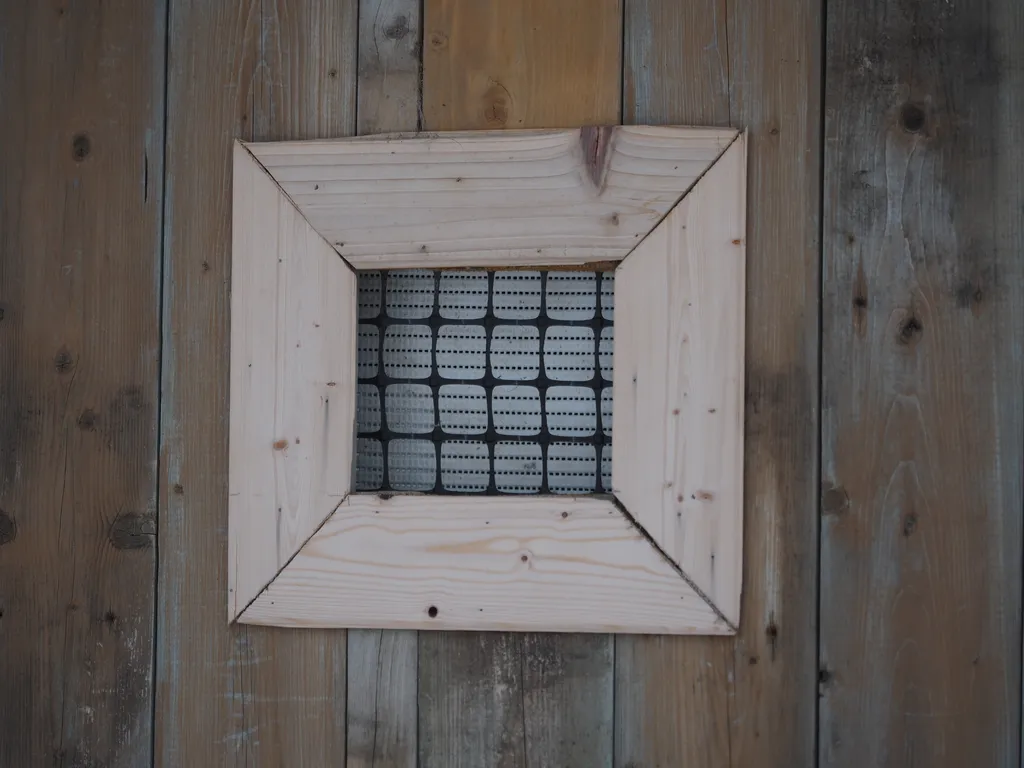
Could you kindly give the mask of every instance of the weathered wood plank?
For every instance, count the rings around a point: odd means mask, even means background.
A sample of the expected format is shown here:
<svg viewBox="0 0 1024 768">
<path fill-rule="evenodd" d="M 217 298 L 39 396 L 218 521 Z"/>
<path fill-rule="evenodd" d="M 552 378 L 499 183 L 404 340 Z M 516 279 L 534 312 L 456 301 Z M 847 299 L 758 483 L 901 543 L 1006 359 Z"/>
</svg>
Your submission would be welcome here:
<svg viewBox="0 0 1024 768">
<path fill-rule="evenodd" d="M 424 129 L 435 130 L 578 127 L 585 125 L 617 124 L 620 120 L 622 0 L 518 0 L 511 2 L 468 0 L 427 0 L 425 7 L 423 94 Z"/>
<path fill-rule="evenodd" d="M 362 135 L 389 132 L 415 131 L 419 128 L 422 27 L 420 0 L 359 0 L 359 39 L 357 101 L 357 134 Z"/>
<path fill-rule="evenodd" d="M 1022 467 L 1024 460 L 1024 362 L 1020 343 L 1024 322 L 1024 194 L 1019 175 L 1024 162 L 1024 6 L 1014 0 L 991 0 L 969 4 L 839 0 L 829 4 L 825 126 L 821 623 L 821 762 L 837 766 L 906 766 L 1019 765 L 1020 738 Z"/>
<path fill-rule="evenodd" d="M 419 696 L 420 761 L 424 768 L 439 766 L 545 765 L 598 767 L 611 764 L 612 746 L 612 639 L 606 636 L 421 633 Z M 497 0 L 427 0 L 425 11 L 423 129 L 454 130 L 491 128 L 564 127 L 620 122 L 621 8 L 620 0 L 510 3 Z M 527 648 L 533 659 L 573 658 L 573 664 L 544 666 L 551 674 L 524 675 Z M 538 727 L 545 714 L 556 711 L 562 716 L 557 731 Z"/>
<path fill-rule="evenodd" d="M 115 0 L 106 4 L 4 3 L 0 10 L 0 269 L 0 763 L 5 766 L 66 765 L 140 766 L 151 763 L 152 643 L 154 601 L 160 250 L 165 3 Z"/>
<path fill-rule="evenodd" d="M 748 131 L 749 144 L 747 272 L 744 581 L 739 635 L 734 639 L 620 638 L 616 648 L 616 764 L 621 765 L 810 765 L 814 763 L 816 680 L 816 577 L 817 309 L 818 294 L 820 3 L 815 0 L 737 4 L 706 0 L 695 5 L 663 0 L 627 4 L 625 46 L 628 123 L 730 124 Z"/>
<path fill-rule="evenodd" d="M 316 138 L 351 134 L 354 128 L 356 6 L 354 0 L 255 1 L 243 3 L 180 0 L 171 5 L 169 94 L 162 429 L 156 757 L 157 765 L 329 765 L 345 761 L 345 632 L 305 632 L 229 626 L 222 607 L 227 594 L 227 475 L 231 169 L 232 139 Z"/>
<path fill-rule="evenodd" d="M 348 634 L 347 768 L 416 768 L 418 742 L 417 701 L 418 639 L 415 631 L 385 630 L 352 630 Z M 389 132 L 415 131 L 420 127 L 422 12 L 422 0 L 359 0 L 359 50 L 357 92 L 357 133 L 361 135 Z"/>
</svg>

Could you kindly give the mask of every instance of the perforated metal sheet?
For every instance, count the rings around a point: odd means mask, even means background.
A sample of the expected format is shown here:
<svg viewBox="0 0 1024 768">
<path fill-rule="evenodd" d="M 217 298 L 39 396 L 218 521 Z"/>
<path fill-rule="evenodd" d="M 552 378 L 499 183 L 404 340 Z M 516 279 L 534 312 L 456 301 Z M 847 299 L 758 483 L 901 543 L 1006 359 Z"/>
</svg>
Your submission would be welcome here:
<svg viewBox="0 0 1024 768">
<path fill-rule="evenodd" d="M 359 273 L 359 303 L 356 484 L 358 490 L 429 491 L 439 493 L 587 493 L 611 491 L 611 440 L 614 272 L 465 271 L 398 270 Z"/>
</svg>

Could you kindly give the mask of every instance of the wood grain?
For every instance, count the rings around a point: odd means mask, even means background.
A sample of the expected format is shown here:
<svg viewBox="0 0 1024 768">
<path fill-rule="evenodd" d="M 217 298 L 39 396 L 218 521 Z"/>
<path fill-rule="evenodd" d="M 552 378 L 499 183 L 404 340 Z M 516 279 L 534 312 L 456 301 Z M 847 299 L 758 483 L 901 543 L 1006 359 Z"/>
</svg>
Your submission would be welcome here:
<svg viewBox="0 0 1024 768">
<path fill-rule="evenodd" d="M 1024 10 L 1018 1 L 990 0 L 968 6 L 904 2 L 830 3 L 826 76 L 823 358 L 821 660 L 821 762 L 830 765 L 1019 765 L 1020 751 L 1022 465 L 1024 461 L 1024 367 L 1020 335 L 1024 326 L 1024 199 L 1018 170 L 1024 165 Z"/>
<path fill-rule="evenodd" d="M 505 16 L 526 9 L 526 2 L 428 0 L 424 13 L 424 130 L 466 130 L 498 127 L 497 118 L 507 127 L 568 127 L 619 123 L 620 95 L 621 4 L 617 3 L 570 0 L 564 7 L 554 3 L 529 2 L 530 36 L 503 33 Z M 555 762 L 569 743 L 585 744 L 575 764 L 598 768 L 613 764 L 613 732 L 599 729 L 613 705 L 612 685 L 594 686 L 591 680 L 608 680 L 614 640 L 609 636 L 530 635 L 529 651 L 541 658 L 576 658 L 570 678 L 566 667 L 554 667 L 543 688 L 533 688 L 541 679 L 520 674 L 526 663 L 521 636 L 466 633 L 421 633 L 420 644 L 419 702 L 420 760 L 422 766 L 472 766 L 541 765 L 549 754 Z M 560 712 L 569 729 L 560 734 L 534 729 L 529 743 L 525 742 L 526 725 L 540 708 Z M 464 70 L 480 72 L 502 86 L 481 95 L 464 87 Z M 567 10 L 577 15 L 572 29 L 580 34 L 567 42 L 565 28 L 551 22 Z M 599 39 L 601 67 L 586 51 Z M 503 101 L 502 89 L 514 94 L 515 102 Z M 455 22 L 461 31 L 450 46 Z M 558 66 L 549 66 L 549 57 L 558 58 Z M 476 704 L 494 702 L 495 710 Z M 472 38 L 494 41 L 477 45 Z"/>
<path fill-rule="evenodd" d="M 621 39 L 622 0 L 516 0 L 509 2 L 470 0 L 430 0 L 425 7 L 423 116 L 426 130 L 459 130 L 517 128 L 553 128 L 620 123 Z"/>
<path fill-rule="evenodd" d="M 418 643 L 416 632 L 393 630 L 350 630 L 348 634 L 347 768 L 373 768 L 377 766 L 416 766 L 417 744 L 417 677 Z"/>
<path fill-rule="evenodd" d="M 605 636 L 445 632 L 429 634 L 432 643 L 423 643 L 422 667 L 450 684 L 422 688 L 419 705 L 423 731 L 422 768 L 474 768 L 481 765 L 512 766 L 524 765 L 554 768 L 612 765 L 612 706 L 613 646 Z M 490 671 L 491 677 L 480 678 L 483 670 Z"/>
<path fill-rule="evenodd" d="M 354 454 L 355 384 L 351 371 L 356 354 L 356 274 L 309 225 L 240 141 L 234 148 L 233 177 L 229 486 L 229 619 L 234 620 L 351 491 Z"/>
<path fill-rule="evenodd" d="M 421 4 L 420 0 L 359 0 L 359 41 L 357 99 L 358 104 L 357 131 L 359 135 L 401 131 L 416 131 L 419 127 L 421 55 L 422 31 Z"/>
<path fill-rule="evenodd" d="M 737 135 L 734 130 L 656 127 L 608 127 L 553 131 L 519 131 L 461 132 L 327 141 L 257 144 L 249 147 L 315 228 L 357 269 L 382 268 L 576 264 L 621 259 L 655 226 Z"/>
<path fill-rule="evenodd" d="M 819 157 L 821 4 L 812 0 L 788 0 L 776 3 L 678 3 L 671 0 L 648 0 L 627 5 L 625 44 L 628 123 L 721 124 L 726 115 L 733 126 L 747 130 L 749 156 L 748 199 L 745 454 L 744 577 L 741 630 L 735 639 L 619 638 L 616 650 L 616 764 L 712 766 L 813 765 L 815 761 L 816 655 L 817 458 L 817 352 Z M 687 56 L 688 71 L 676 68 L 680 56 Z M 711 73 L 708 77 L 688 76 L 685 71 Z"/>
<path fill-rule="evenodd" d="M 264 591 L 239 617 L 240 622 L 280 626 L 421 629 L 498 630 L 576 632 L 724 633 L 730 629 L 609 499 L 595 497 L 493 497 L 485 504 L 478 498 L 453 496 L 352 494 L 348 496 Z"/>
<path fill-rule="evenodd" d="M 0 766 L 76 765 L 137 766 L 151 761 L 152 645 L 154 592 L 159 322 L 159 244 L 163 155 L 164 3 L 115 0 L 106 4 L 5 3 L 0 8 L 0 226 Z"/>
<path fill-rule="evenodd" d="M 418 640 L 416 632 L 401 630 L 353 630 L 348 632 L 347 761 L 349 768 L 416 768 L 418 747 L 417 679 L 418 675 Z M 422 24 L 420 0 L 361 0 L 359 11 L 359 71 L 357 85 L 358 112 L 357 127 L 360 135 L 388 132 L 415 131 L 419 125 Z"/>
<path fill-rule="evenodd" d="M 345 632 L 305 632 L 229 626 L 222 606 L 227 587 L 229 316 L 232 140 L 296 139 L 346 135 L 354 131 L 356 3 L 348 0 L 320 0 L 245 2 L 173 2 L 170 15 L 167 203 L 165 245 L 163 383 L 160 524 L 160 572 L 157 655 L 156 762 L 160 766 L 329 765 L 345 762 Z"/>
<path fill-rule="evenodd" d="M 615 281 L 616 355 L 613 377 L 615 400 L 613 419 L 613 491 L 632 516 L 734 627 L 739 621 L 742 566 L 743 416 L 746 144 L 741 134 L 674 209 L 617 268 Z"/>
</svg>

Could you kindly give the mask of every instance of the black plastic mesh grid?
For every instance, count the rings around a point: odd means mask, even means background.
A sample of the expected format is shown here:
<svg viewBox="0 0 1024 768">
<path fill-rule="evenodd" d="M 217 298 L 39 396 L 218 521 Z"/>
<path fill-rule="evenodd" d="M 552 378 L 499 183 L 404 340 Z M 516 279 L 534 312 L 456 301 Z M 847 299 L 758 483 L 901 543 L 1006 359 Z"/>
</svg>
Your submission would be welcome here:
<svg viewBox="0 0 1024 768">
<path fill-rule="evenodd" d="M 359 302 L 356 488 L 363 491 L 419 491 L 439 493 L 590 493 L 611 491 L 611 435 L 614 272 L 526 271 L 395 270 L 359 273 Z"/>
</svg>

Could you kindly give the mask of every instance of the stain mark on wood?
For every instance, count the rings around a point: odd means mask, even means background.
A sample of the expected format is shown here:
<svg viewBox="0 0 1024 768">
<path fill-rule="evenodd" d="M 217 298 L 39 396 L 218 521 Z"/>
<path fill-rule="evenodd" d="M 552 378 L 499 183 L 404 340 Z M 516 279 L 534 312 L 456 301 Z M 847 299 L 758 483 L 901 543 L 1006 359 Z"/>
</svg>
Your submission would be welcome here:
<svg viewBox="0 0 1024 768">
<path fill-rule="evenodd" d="M 610 156 L 609 148 L 612 143 L 615 127 L 606 125 L 607 126 L 585 126 L 580 129 L 580 142 L 584 157 L 588 176 L 598 194 L 603 191 L 607 174 L 608 160 Z"/>
<path fill-rule="evenodd" d="M 0 546 L 13 542 L 17 537 L 17 525 L 15 520 L 4 511 L 0 509 Z"/>
</svg>

